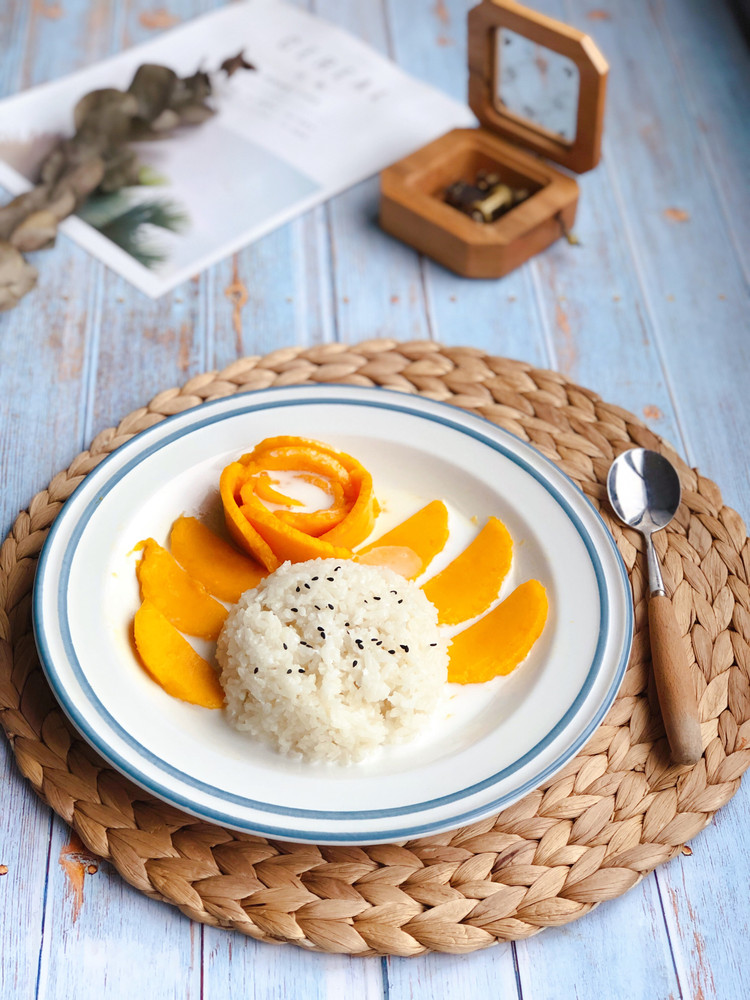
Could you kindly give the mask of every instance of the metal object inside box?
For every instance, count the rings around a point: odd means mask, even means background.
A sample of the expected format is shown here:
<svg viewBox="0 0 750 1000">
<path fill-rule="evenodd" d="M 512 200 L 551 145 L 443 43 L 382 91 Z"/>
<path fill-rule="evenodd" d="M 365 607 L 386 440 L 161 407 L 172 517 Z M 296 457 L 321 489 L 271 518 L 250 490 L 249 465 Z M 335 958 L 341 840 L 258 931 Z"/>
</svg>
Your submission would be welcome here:
<svg viewBox="0 0 750 1000">
<path fill-rule="evenodd" d="M 526 188 L 515 188 L 503 182 L 499 173 L 482 170 L 477 173 L 474 184 L 461 180 L 454 182 L 446 189 L 444 198 L 445 202 L 480 223 L 492 223 L 529 197 L 530 191 Z"/>
</svg>

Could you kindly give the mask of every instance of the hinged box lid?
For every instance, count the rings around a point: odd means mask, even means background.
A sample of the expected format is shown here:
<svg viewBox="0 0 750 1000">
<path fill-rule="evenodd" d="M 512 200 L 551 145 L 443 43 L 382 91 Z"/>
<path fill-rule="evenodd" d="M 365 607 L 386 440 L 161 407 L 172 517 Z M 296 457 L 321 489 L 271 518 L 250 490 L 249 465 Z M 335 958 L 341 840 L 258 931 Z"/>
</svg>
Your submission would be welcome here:
<svg viewBox="0 0 750 1000">
<path fill-rule="evenodd" d="M 586 34 L 510 0 L 484 0 L 468 15 L 469 104 L 483 126 L 579 173 L 592 169 L 600 157 L 608 64 L 591 38 Z"/>
</svg>

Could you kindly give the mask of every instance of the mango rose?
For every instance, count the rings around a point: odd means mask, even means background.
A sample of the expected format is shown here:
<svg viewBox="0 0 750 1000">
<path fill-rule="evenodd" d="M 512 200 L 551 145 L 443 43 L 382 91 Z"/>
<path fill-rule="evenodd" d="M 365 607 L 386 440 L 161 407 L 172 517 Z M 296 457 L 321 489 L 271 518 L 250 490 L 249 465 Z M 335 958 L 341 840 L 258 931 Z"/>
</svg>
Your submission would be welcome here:
<svg viewBox="0 0 750 1000">
<path fill-rule="evenodd" d="M 255 449 L 224 468 L 220 481 L 220 491 L 228 530 L 234 541 L 272 572 L 284 561 L 298 562 L 316 558 L 352 558 L 352 549 L 371 534 L 380 507 L 374 495 L 371 475 L 357 460 L 318 441 L 292 436 L 266 438 Z M 292 492 L 295 483 L 315 486 L 327 496 L 329 503 L 316 510 L 297 510 L 305 504 L 285 491 Z M 284 491 L 277 490 L 279 472 L 286 473 Z"/>
</svg>

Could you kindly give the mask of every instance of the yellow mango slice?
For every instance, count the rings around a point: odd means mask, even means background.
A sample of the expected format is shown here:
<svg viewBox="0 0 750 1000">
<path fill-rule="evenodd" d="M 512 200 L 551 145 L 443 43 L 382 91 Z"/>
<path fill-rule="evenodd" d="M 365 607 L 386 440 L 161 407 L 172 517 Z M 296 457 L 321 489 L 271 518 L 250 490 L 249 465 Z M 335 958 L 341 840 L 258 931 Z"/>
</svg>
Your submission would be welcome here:
<svg viewBox="0 0 750 1000">
<path fill-rule="evenodd" d="M 281 566 L 281 560 L 276 556 L 271 547 L 260 535 L 254 526 L 249 523 L 241 512 L 237 500 L 238 495 L 247 475 L 247 468 L 240 463 L 235 462 L 224 468 L 220 478 L 220 493 L 224 510 L 226 526 L 232 539 L 240 548 L 249 553 L 270 572 Z"/>
<path fill-rule="evenodd" d="M 288 506 L 303 506 L 302 502 L 283 493 L 273 488 L 280 483 L 276 480 L 272 479 L 268 474 L 261 474 L 256 478 L 255 485 L 255 492 L 260 499 L 269 502 L 277 503 Z"/>
<path fill-rule="evenodd" d="M 224 700 L 223 691 L 215 671 L 207 661 L 203 659 L 151 601 L 145 600 L 135 615 L 134 622 L 135 644 L 144 666 L 153 679 L 170 695 L 193 704 L 212 709 L 223 708 Z"/>
<path fill-rule="evenodd" d="M 142 600 L 147 600 L 154 604 L 177 629 L 186 634 L 211 640 L 216 640 L 228 613 L 224 606 L 212 598 L 202 584 L 193 578 L 175 561 L 174 557 L 153 539 L 149 538 L 139 543 L 135 548 L 143 553 L 136 567 Z"/>
<path fill-rule="evenodd" d="M 363 564 L 386 567 L 391 569 L 406 579 L 413 579 L 422 572 L 422 558 L 412 549 L 405 546 L 378 546 L 373 549 L 360 555 L 354 556 L 354 561 Z"/>
<path fill-rule="evenodd" d="M 350 559 L 353 554 L 349 548 L 333 545 L 322 536 L 307 535 L 303 531 L 290 527 L 279 517 L 260 505 L 252 506 L 246 504 L 238 508 L 240 515 L 244 517 L 249 530 L 255 532 L 270 550 L 276 562 L 276 567 L 286 561 L 297 562 L 318 558 Z"/>
<path fill-rule="evenodd" d="M 542 632 L 548 614 L 548 602 L 545 588 L 536 580 L 529 580 L 518 587 L 500 604 L 477 622 L 455 636 L 449 648 L 448 682 L 465 684 L 485 682 L 498 675 L 508 675 L 526 657 Z"/>
<path fill-rule="evenodd" d="M 170 544 L 173 555 L 190 576 L 199 581 L 210 594 L 229 603 L 236 603 L 245 591 L 254 587 L 268 573 L 265 568 L 239 552 L 194 517 L 179 517 L 171 529 Z"/>
<path fill-rule="evenodd" d="M 420 560 L 419 570 L 410 574 L 407 579 L 414 579 L 424 571 L 432 560 L 444 547 L 448 538 L 448 510 L 441 500 L 434 500 L 409 518 L 357 552 L 357 557 L 362 561 L 361 557 L 379 547 L 405 547 L 415 551 Z"/>
<path fill-rule="evenodd" d="M 502 583 L 510 569 L 513 545 L 511 536 L 503 523 L 495 517 L 490 517 L 485 526 L 465 550 L 438 574 L 424 584 L 422 589 L 430 601 L 438 608 L 438 624 L 454 625 L 482 614 L 498 596 Z"/>
</svg>

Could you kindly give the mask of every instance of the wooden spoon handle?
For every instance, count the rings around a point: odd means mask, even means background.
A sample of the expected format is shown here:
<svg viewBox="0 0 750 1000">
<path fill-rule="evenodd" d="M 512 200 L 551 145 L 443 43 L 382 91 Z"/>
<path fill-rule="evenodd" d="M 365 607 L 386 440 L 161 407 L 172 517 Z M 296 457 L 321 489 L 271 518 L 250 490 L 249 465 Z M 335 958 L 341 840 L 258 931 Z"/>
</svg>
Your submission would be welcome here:
<svg viewBox="0 0 750 1000">
<path fill-rule="evenodd" d="M 689 668 L 684 650 L 683 639 L 679 631 L 671 601 L 663 594 L 651 595 L 649 602 L 649 626 L 653 668 L 660 707 L 673 761 L 679 764 L 695 764 L 701 757 L 703 751 L 697 701 L 689 673 Z"/>
</svg>

